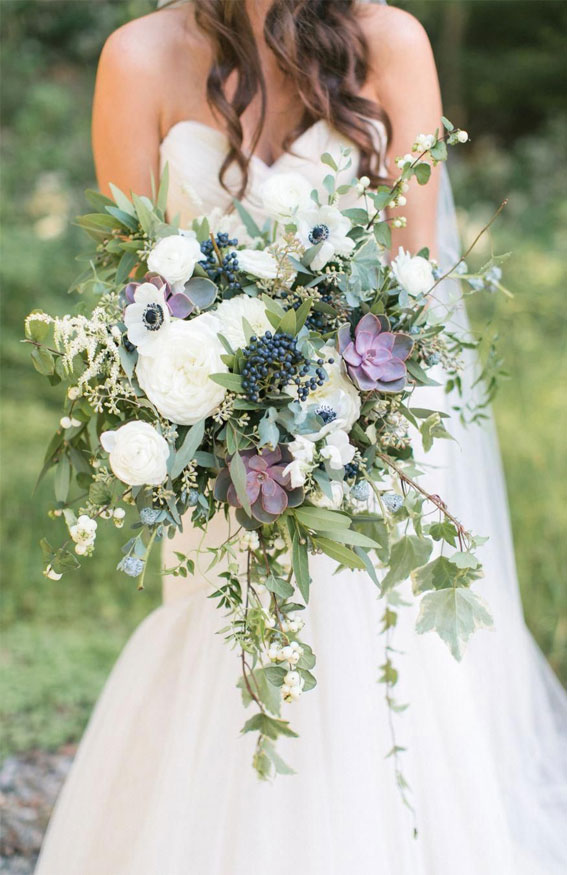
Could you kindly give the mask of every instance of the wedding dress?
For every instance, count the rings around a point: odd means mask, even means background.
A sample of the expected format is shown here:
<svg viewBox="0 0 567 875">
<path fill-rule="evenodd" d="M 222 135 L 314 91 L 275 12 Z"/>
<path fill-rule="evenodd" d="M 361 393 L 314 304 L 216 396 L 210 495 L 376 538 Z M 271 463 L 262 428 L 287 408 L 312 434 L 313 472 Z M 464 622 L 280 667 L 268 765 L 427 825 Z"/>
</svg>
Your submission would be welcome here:
<svg viewBox="0 0 567 875">
<path fill-rule="evenodd" d="M 297 773 L 266 784 L 258 780 L 251 766 L 254 738 L 238 734 L 246 717 L 237 688 L 238 658 L 216 633 L 223 625 L 223 614 L 207 596 L 215 586 L 215 574 L 203 568 L 193 579 L 165 578 L 163 605 L 148 616 L 128 642 L 101 694 L 57 804 L 36 871 L 37 875 L 415 875 L 565 875 L 567 707 L 561 688 L 525 628 L 518 592 L 504 486 L 493 426 L 463 428 L 453 413 L 449 428 L 457 441 L 439 441 L 424 460 L 432 467 L 423 480 L 473 532 L 491 536 L 482 553 L 486 575 L 475 587 L 491 606 L 495 628 L 475 634 L 460 664 L 436 636 L 415 634 L 416 606 L 410 592 L 393 639 L 400 676 L 398 699 L 411 705 L 395 722 L 418 828 L 414 839 L 412 815 L 400 800 L 391 760 L 384 757 L 392 745 L 378 667 L 384 660 L 384 643 L 377 632 L 383 607 L 369 578 L 362 571 L 333 574 L 334 562 L 323 556 L 312 557 L 313 582 L 304 635 L 317 654 L 318 686 L 284 711 L 301 738 L 278 741 L 280 752 Z M 216 177 L 227 147 L 224 134 L 196 121 L 181 121 L 170 130 L 161 147 L 162 166 L 168 161 L 171 178 L 168 214 L 180 213 L 183 227 L 195 216 L 230 202 Z M 317 121 L 271 167 L 252 156 L 246 206 L 260 223 L 263 217 L 258 191 L 262 181 L 275 172 L 298 170 L 319 187 L 327 169 L 317 161 L 324 150 L 337 154 L 339 142 L 348 142 L 324 121 Z M 173 550 L 195 550 L 203 535 L 188 527 L 163 549 L 165 568 L 175 564 Z M 440 388 L 423 388 L 416 404 L 450 412 L 451 402 Z M 221 517 L 212 522 L 206 544 L 220 544 L 227 532 Z"/>
</svg>

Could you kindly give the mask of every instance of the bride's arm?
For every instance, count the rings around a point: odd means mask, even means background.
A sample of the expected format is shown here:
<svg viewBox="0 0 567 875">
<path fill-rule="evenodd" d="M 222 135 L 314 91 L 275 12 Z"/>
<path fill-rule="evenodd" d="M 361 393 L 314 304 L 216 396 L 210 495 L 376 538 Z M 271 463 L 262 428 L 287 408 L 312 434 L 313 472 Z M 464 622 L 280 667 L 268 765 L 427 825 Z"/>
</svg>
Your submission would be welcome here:
<svg viewBox="0 0 567 875">
<path fill-rule="evenodd" d="M 109 194 L 108 182 L 112 182 L 128 194 L 132 191 L 140 195 L 151 195 L 151 173 L 157 182 L 159 178 L 160 104 L 161 77 L 159 73 L 159 54 L 155 50 L 155 39 L 148 40 L 147 18 L 157 19 L 156 14 L 127 24 L 110 35 L 103 48 L 98 67 L 93 105 L 92 140 L 97 179 L 101 192 Z"/>
<path fill-rule="evenodd" d="M 409 152 L 417 134 L 434 132 L 441 124 L 442 107 L 437 72 L 429 40 L 423 28 L 415 18 L 402 10 L 390 7 L 376 7 L 370 40 L 376 97 L 389 116 L 393 131 L 388 150 L 389 173 L 394 177 L 399 174 L 394 159 Z M 435 257 L 437 247 L 436 234 L 436 208 L 439 184 L 439 168 L 436 168 L 426 186 L 419 186 L 414 178 L 406 195 L 407 203 L 404 207 L 389 212 L 389 216 L 402 215 L 407 218 L 407 229 L 393 229 L 392 254 L 396 253 L 400 245 L 415 254 L 421 247 L 428 246 Z"/>
</svg>

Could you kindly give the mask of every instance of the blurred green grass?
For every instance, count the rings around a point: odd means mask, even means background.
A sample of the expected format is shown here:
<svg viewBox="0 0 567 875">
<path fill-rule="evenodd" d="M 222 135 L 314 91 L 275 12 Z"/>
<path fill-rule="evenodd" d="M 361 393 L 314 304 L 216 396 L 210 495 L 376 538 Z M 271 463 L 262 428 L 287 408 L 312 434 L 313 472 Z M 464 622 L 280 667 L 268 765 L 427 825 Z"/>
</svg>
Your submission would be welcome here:
<svg viewBox="0 0 567 875">
<path fill-rule="evenodd" d="M 0 209 L 2 235 L 0 270 L 2 281 L 2 408 L 1 439 L 3 529 L 0 712 L 4 725 L 2 747 L 4 752 L 57 744 L 78 738 L 106 676 L 133 627 L 160 602 L 160 580 L 156 573 L 148 576 L 146 590 L 138 594 L 133 581 L 115 570 L 123 532 L 104 531 L 105 547 L 84 563 L 80 573 L 55 582 L 42 577 L 39 538 L 63 524 L 47 519 L 52 493 L 49 479 L 32 493 L 45 445 L 58 423 L 60 393 L 32 370 L 28 349 L 21 343 L 24 316 L 35 307 L 62 314 L 71 304 L 65 293 L 77 269 L 73 259 L 84 243 L 81 232 L 71 224 L 73 216 L 85 210 L 82 189 L 94 184 L 89 142 L 89 116 L 95 58 L 101 37 L 142 6 L 101 2 L 96 5 L 102 17 L 93 36 L 94 12 L 82 6 L 73 13 L 71 33 L 82 27 L 87 64 L 76 48 L 62 58 L 51 48 L 43 52 L 16 28 L 13 50 L 2 58 L 10 84 L 3 142 L 3 197 Z M 514 251 L 505 269 L 505 280 L 516 296 L 510 301 L 499 296 L 471 309 L 475 325 L 499 332 L 511 380 L 503 384 L 495 409 L 507 477 L 520 581 L 527 622 L 560 678 L 567 681 L 567 598 L 564 584 L 566 515 L 565 486 L 565 236 L 565 193 L 557 173 L 564 160 L 565 125 L 555 120 L 533 136 L 519 137 L 512 147 L 503 148 L 492 135 L 474 136 L 452 173 L 464 240 L 469 241 L 506 195 L 511 202 L 490 236 L 495 252 Z M 56 26 L 43 5 L 22 0 L 18 8 L 39 9 L 47 28 Z M 60 2 L 61 11 L 78 5 Z M 58 18 L 57 27 L 64 28 L 66 20 Z"/>
</svg>

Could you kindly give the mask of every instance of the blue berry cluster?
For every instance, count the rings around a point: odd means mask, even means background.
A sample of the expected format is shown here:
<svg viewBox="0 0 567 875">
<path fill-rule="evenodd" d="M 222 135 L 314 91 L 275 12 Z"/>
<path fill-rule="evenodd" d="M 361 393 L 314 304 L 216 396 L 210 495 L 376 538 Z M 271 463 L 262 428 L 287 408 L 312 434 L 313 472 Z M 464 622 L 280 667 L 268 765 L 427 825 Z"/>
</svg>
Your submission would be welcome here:
<svg viewBox="0 0 567 875">
<path fill-rule="evenodd" d="M 357 475 L 359 471 L 359 464 L 355 462 L 351 462 L 344 465 L 344 475 L 345 479 L 354 479 Z"/>
<path fill-rule="evenodd" d="M 317 332 L 324 332 L 328 330 L 329 324 L 333 317 L 329 317 L 329 315 L 313 309 L 308 315 L 305 324 L 309 330 Z M 286 309 L 293 309 L 297 311 L 303 302 L 303 299 L 298 295 L 283 289 L 281 296 L 283 298 L 290 298 L 290 302 Z M 333 296 L 331 290 L 332 287 L 326 284 L 319 285 L 319 295 L 318 300 L 331 305 L 333 304 Z"/>
<path fill-rule="evenodd" d="M 220 264 L 211 238 L 200 243 L 201 250 L 206 257 L 198 263 L 205 269 L 209 278 L 217 284 L 224 278 L 229 289 L 236 291 L 241 287 L 236 275 L 239 268 L 237 251 L 223 251 L 238 244 L 238 239 L 230 238 L 226 232 L 216 233 L 215 240 L 216 244 L 222 255 L 222 264 Z"/>
<path fill-rule="evenodd" d="M 310 363 L 297 348 L 297 339 L 287 333 L 267 331 L 262 337 L 251 336 L 249 345 L 243 349 L 245 364 L 242 370 L 242 383 L 246 396 L 250 401 L 257 402 L 271 392 L 279 392 L 292 382 L 297 388 L 297 396 L 300 401 L 305 401 L 309 392 L 324 384 L 326 374 L 323 368 L 324 360 L 319 358 L 316 363 L 315 375 L 309 375 Z"/>
</svg>

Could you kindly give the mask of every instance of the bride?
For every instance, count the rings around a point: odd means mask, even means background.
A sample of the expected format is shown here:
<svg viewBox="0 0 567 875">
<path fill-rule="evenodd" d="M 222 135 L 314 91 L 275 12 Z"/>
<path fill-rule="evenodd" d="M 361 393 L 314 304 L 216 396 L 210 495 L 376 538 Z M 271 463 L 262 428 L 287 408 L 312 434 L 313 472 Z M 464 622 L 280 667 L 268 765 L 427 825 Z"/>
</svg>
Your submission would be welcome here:
<svg viewBox="0 0 567 875">
<path fill-rule="evenodd" d="M 392 643 L 399 652 L 401 698 L 411 706 L 394 721 L 414 814 L 401 802 L 392 760 L 384 757 L 391 745 L 388 717 L 377 669 L 384 656 L 378 633 L 380 606 L 365 574 L 347 571 L 331 577 L 329 560 L 315 556 L 313 596 L 305 615 L 318 662 L 319 690 L 294 705 L 293 722 L 302 737 L 281 750 L 298 774 L 261 783 L 250 768 L 252 738 L 238 735 L 243 719 L 234 655 L 215 634 L 224 623 L 208 594 L 215 583 L 204 572 L 189 580 L 164 577 L 164 604 L 141 624 L 123 651 L 98 702 L 53 816 L 36 871 L 37 875 L 369 875 L 556 875 L 567 872 L 565 740 L 567 709 L 562 692 L 524 626 L 515 573 L 505 495 L 493 427 L 463 429 L 454 415 L 449 429 L 457 441 L 439 441 L 429 459 L 435 470 L 430 483 L 468 527 L 491 536 L 483 555 L 486 577 L 479 588 L 492 608 L 495 629 L 480 632 L 459 664 L 436 637 L 415 635 L 413 605 L 404 609 Z M 110 181 L 127 191 L 150 195 L 150 179 L 168 162 L 170 172 L 169 215 L 180 213 L 182 228 L 197 215 L 231 207 L 231 194 L 240 194 L 251 214 L 262 220 L 260 185 L 275 172 L 299 171 L 319 188 L 324 174 L 319 155 L 351 144 L 357 172 L 375 179 L 409 149 L 417 133 L 434 131 L 442 114 L 437 76 L 427 36 L 414 18 L 397 9 L 347 0 L 181 0 L 121 28 L 108 39 L 101 57 L 94 104 L 93 139 L 98 180 L 105 193 Z M 394 243 L 414 252 L 427 244 L 443 262 L 452 230 L 442 221 L 440 178 L 410 190 L 407 196 L 407 229 L 396 230 Z M 164 566 L 175 564 L 174 551 L 195 551 L 199 540 L 189 527 L 165 547 Z M 211 524 L 210 537 L 221 543 L 224 520 Z M 442 392 L 425 405 L 452 409 Z"/>
</svg>

